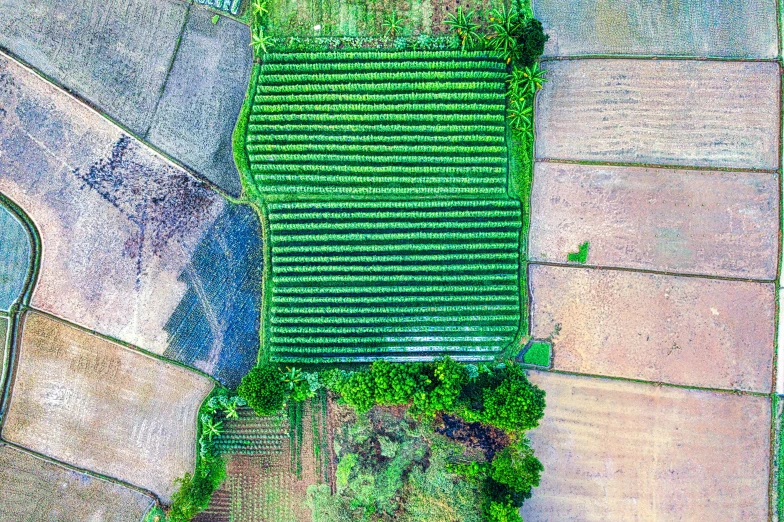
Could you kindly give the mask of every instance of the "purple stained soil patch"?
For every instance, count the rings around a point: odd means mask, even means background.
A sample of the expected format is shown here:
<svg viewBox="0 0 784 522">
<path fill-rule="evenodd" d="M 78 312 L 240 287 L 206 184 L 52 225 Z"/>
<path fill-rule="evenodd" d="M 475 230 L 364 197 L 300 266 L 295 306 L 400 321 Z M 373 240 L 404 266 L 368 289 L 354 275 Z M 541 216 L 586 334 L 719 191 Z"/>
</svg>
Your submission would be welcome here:
<svg viewBox="0 0 784 522">
<path fill-rule="evenodd" d="M 0 191 L 21 207 L 31 217 L 42 237 L 41 273 L 32 298 L 32 306 L 136 346 L 178 359 L 232 383 L 254 363 L 259 344 L 258 329 L 260 300 L 261 238 L 258 220 L 251 209 L 230 204 L 203 183 L 129 137 L 103 117 L 0 54 L 0 106 L 7 110 L 0 126 Z"/>
</svg>

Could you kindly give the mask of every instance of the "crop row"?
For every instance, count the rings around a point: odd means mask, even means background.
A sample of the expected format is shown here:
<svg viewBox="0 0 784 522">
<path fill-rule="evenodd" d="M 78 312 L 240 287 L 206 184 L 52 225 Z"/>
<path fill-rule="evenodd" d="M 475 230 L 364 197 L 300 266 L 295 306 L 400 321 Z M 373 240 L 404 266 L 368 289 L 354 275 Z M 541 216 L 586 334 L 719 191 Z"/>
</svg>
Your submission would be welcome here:
<svg viewBox="0 0 784 522">
<path fill-rule="evenodd" d="M 402 213 L 406 212 L 429 211 L 440 212 L 444 210 L 459 210 L 459 211 L 504 209 L 515 213 L 519 212 L 520 205 L 518 201 L 509 199 L 503 200 L 448 200 L 434 201 L 430 200 L 408 201 L 374 201 L 370 202 L 354 201 L 277 202 L 268 204 L 272 219 L 279 213 L 284 212 L 293 214 L 298 213 L 311 215 L 315 212 L 335 211 L 344 212 L 351 214 L 357 212 L 365 212 L 374 213 L 381 210 L 398 210 Z"/>
<path fill-rule="evenodd" d="M 375 134 L 419 134 L 423 133 L 450 134 L 453 142 L 459 142 L 462 135 L 471 133 L 482 134 L 493 134 L 504 135 L 504 125 L 490 125 L 479 123 L 432 125 L 423 125 L 416 123 L 406 124 L 381 122 L 376 124 L 356 123 L 333 123 L 329 124 L 319 123 L 303 122 L 298 124 L 286 123 L 249 123 L 248 128 L 250 134 L 269 133 L 277 134 L 304 133 L 311 135 L 318 134 L 330 134 L 334 135 L 357 134 L 367 132 L 371 132 Z"/>
<path fill-rule="evenodd" d="M 462 61 L 426 60 L 413 60 L 387 61 L 378 60 L 357 62 L 353 61 L 340 61 L 320 62 L 308 61 L 298 62 L 276 63 L 265 62 L 261 68 L 262 74 L 305 73 L 311 74 L 365 71 L 369 72 L 386 71 L 497 71 L 506 72 L 506 66 L 502 61 L 490 60 L 466 60 Z"/>
<path fill-rule="evenodd" d="M 318 286 L 295 286 L 275 289 L 275 295 L 298 296 L 312 297 L 317 296 L 356 296 L 360 295 L 368 297 L 383 295 L 399 294 L 399 297 L 394 299 L 401 301 L 408 299 L 412 296 L 427 296 L 432 299 L 439 300 L 446 295 L 465 297 L 465 293 L 474 292 L 478 294 L 484 293 L 507 293 L 517 291 L 517 287 L 513 288 L 507 281 L 502 284 L 455 284 L 443 285 L 421 284 L 401 286 L 382 286 L 375 288 L 370 288 L 365 285 L 359 286 L 348 284 L 330 287 Z"/>
<path fill-rule="evenodd" d="M 282 236 L 284 232 L 295 233 L 314 233 L 320 231 L 326 233 L 333 233 L 337 231 L 351 231 L 359 233 L 382 233 L 412 231 L 436 231 L 440 232 L 449 231 L 484 231 L 489 229 L 496 230 L 511 231 L 520 230 L 519 218 L 502 216 L 494 220 L 431 220 L 427 221 L 392 219 L 384 220 L 374 219 L 374 215 L 370 214 L 347 221 L 331 221 L 293 222 L 277 221 L 271 222 L 270 229 Z M 423 215 L 421 219 L 433 219 Z"/>
<path fill-rule="evenodd" d="M 366 174 L 371 182 L 374 180 L 380 182 L 379 178 L 386 174 L 404 178 L 421 175 L 430 175 L 442 181 L 448 181 L 449 176 L 473 178 L 475 183 L 505 183 L 503 166 L 483 165 L 462 166 L 406 165 L 332 165 L 310 164 L 281 164 L 271 163 L 267 164 L 251 163 L 251 171 L 255 173 L 261 171 L 269 175 L 277 173 L 316 174 L 322 173 L 329 177 L 323 181 L 340 181 L 340 175 L 351 175 Z M 483 175 L 489 175 L 488 179 L 479 181 L 477 177 Z"/>
<path fill-rule="evenodd" d="M 291 133 L 287 134 L 279 134 L 272 132 L 267 134 L 257 133 L 248 134 L 247 143 L 251 144 L 260 143 L 292 143 L 309 145 L 322 143 L 327 144 L 383 144 L 392 145 L 413 143 L 446 144 L 464 143 L 469 144 L 496 145 L 503 145 L 505 139 L 503 134 L 496 133 L 492 134 L 468 134 L 464 135 L 446 134 L 390 134 L 382 132 L 369 131 L 365 133 L 340 134 L 331 129 L 329 134 L 318 133 L 310 134 Z M 353 133 L 353 126 L 349 131 Z"/>
<path fill-rule="evenodd" d="M 353 308 L 360 309 L 364 306 L 389 307 L 402 308 L 406 307 L 417 308 L 437 302 L 438 306 L 448 306 L 447 303 L 474 306 L 480 309 L 487 303 L 493 303 L 497 305 L 512 305 L 517 306 L 517 296 L 511 288 L 512 292 L 505 294 L 501 292 L 469 295 L 433 295 L 429 293 L 418 295 L 403 295 L 396 297 L 389 294 L 383 294 L 358 297 L 342 296 L 336 297 L 328 295 L 313 295 L 309 296 L 276 294 L 272 296 L 273 303 L 284 305 L 290 309 L 310 307 L 344 307 L 348 305 L 358 305 Z"/>
<path fill-rule="evenodd" d="M 258 93 L 254 97 L 254 104 L 276 104 L 282 107 L 303 104 L 392 104 L 415 103 L 419 105 L 426 105 L 430 103 L 474 103 L 486 105 L 505 104 L 505 98 L 503 92 L 483 91 L 476 92 L 466 91 L 448 91 L 440 92 L 431 90 L 426 92 L 372 93 L 347 93 L 327 92 L 322 94 L 294 93 L 269 95 L 260 88 Z"/>
<path fill-rule="evenodd" d="M 379 113 L 402 114 L 409 113 L 413 115 L 428 113 L 442 113 L 441 118 L 448 114 L 459 114 L 478 116 L 483 114 L 490 115 L 495 114 L 495 119 L 506 110 L 503 103 L 465 103 L 461 102 L 445 103 L 410 103 L 388 104 L 383 103 L 365 104 L 337 104 L 333 103 L 317 104 L 282 104 L 278 102 L 266 104 L 255 104 L 252 110 L 253 115 L 272 115 L 280 113 L 292 115 L 302 114 L 311 120 L 317 114 L 325 113 L 332 114 L 368 114 Z"/>
<path fill-rule="evenodd" d="M 401 155 L 406 154 L 437 155 L 441 158 L 450 158 L 452 154 L 469 157 L 480 156 L 506 156 L 506 148 L 502 145 L 454 145 L 380 144 L 370 145 L 366 144 L 320 143 L 298 143 L 294 144 L 282 143 L 266 143 L 262 144 L 249 144 L 247 148 L 249 155 L 260 154 L 275 155 L 289 153 L 311 154 L 318 153 L 340 153 L 358 155 L 362 154 L 385 155 Z"/>
<path fill-rule="evenodd" d="M 376 164 L 392 164 L 396 166 L 402 166 L 406 164 L 410 164 L 423 166 L 429 164 L 439 165 L 446 164 L 453 165 L 457 164 L 469 167 L 484 165 L 495 165 L 503 168 L 506 164 L 506 158 L 502 156 L 484 155 L 466 157 L 454 156 L 445 156 L 441 157 L 437 155 L 425 156 L 399 155 L 395 156 L 354 153 L 328 154 L 324 153 L 310 154 L 250 154 L 249 158 L 251 162 L 258 164 L 268 164 L 272 165 L 283 164 L 298 165 L 323 164 L 332 164 L 336 163 L 345 166 L 357 164 L 371 165 Z"/>
<path fill-rule="evenodd" d="M 326 93 L 359 93 L 363 94 L 378 93 L 401 93 L 434 92 L 442 93 L 457 92 L 491 92 L 498 93 L 502 97 L 505 93 L 505 82 L 484 80 L 474 81 L 443 81 L 423 82 L 401 81 L 396 82 L 388 81 L 381 83 L 375 81 L 342 83 L 311 83 L 306 79 L 304 84 L 268 84 L 260 83 L 257 89 L 257 94 L 263 95 L 299 93 L 303 94 Z"/>
<path fill-rule="evenodd" d="M 275 362 L 294 364 L 323 364 L 327 363 L 331 364 L 346 363 L 370 363 L 381 358 L 389 362 L 427 362 L 432 361 L 437 358 L 443 356 L 443 353 L 436 353 L 428 355 L 411 354 L 407 352 L 401 355 L 393 356 L 385 352 L 369 354 L 365 353 L 359 354 L 359 353 L 348 356 L 320 356 L 315 357 L 292 355 L 285 353 L 276 354 L 272 355 L 271 360 Z M 470 352 L 461 352 L 458 354 L 450 354 L 451 359 L 461 362 L 470 362 L 474 363 L 487 362 L 491 362 L 495 359 L 495 354 L 474 354 Z"/>
<path fill-rule="evenodd" d="M 272 325 L 269 330 L 274 334 L 297 334 L 320 335 L 328 337 L 338 334 L 342 334 L 357 338 L 359 343 L 364 336 L 363 334 L 412 333 L 420 333 L 432 336 L 444 333 L 457 332 L 466 333 L 471 332 L 510 333 L 514 334 L 517 330 L 517 324 L 497 325 L 490 326 L 483 324 L 475 324 L 466 320 L 466 318 L 455 318 L 459 323 L 446 325 L 389 325 L 367 326 L 336 326 L 328 324 L 322 325 L 296 326 L 282 326 Z"/>
<path fill-rule="evenodd" d="M 330 85 L 385 82 L 414 82 L 418 83 L 429 82 L 461 82 L 484 81 L 504 82 L 507 76 L 506 71 L 466 71 L 462 70 L 452 71 L 433 70 L 429 71 L 396 71 L 390 72 L 377 72 L 327 73 L 323 72 L 300 74 L 265 74 L 260 79 L 265 88 L 276 85 L 287 85 L 318 84 L 332 86 Z M 448 85 L 438 90 L 448 91 Z"/>
<path fill-rule="evenodd" d="M 431 61 L 435 60 L 454 61 L 491 60 L 501 62 L 499 54 L 486 51 L 473 51 L 469 52 L 459 51 L 405 51 L 401 52 L 381 51 L 356 51 L 352 52 L 327 53 L 319 52 L 281 53 L 264 54 L 264 63 L 288 63 L 321 62 L 333 63 L 342 62 L 355 62 L 404 61 Z"/>
<path fill-rule="evenodd" d="M 327 265 L 366 265 L 370 264 L 378 266 L 407 266 L 411 264 L 424 264 L 431 263 L 444 264 L 457 267 L 472 263 L 490 264 L 494 263 L 516 261 L 518 254 L 514 252 L 501 253 L 472 254 L 462 253 L 442 253 L 437 256 L 431 255 L 391 255 L 387 256 L 373 255 L 359 255 L 325 256 L 321 255 L 297 256 L 278 255 L 273 261 L 273 269 L 280 267 L 308 265 L 314 266 Z"/>
<path fill-rule="evenodd" d="M 329 124 L 336 125 L 374 123 L 391 123 L 399 125 L 411 124 L 420 125 L 424 123 L 487 125 L 504 127 L 503 115 L 493 114 L 449 113 L 442 114 L 420 113 L 352 113 L 330 114 L 321 113 L 311 114 L 289 113 L 257 114 L 251 114 L 249 118 L 251 125 L 256 124 L 291 124 L 302 122 L 309 124 Z"/>
<path fill-rule="evenodd" d="M 483 304 L 469 303 L 457 305 L 451 305 L 439 303 L 431 303 L 427 306 L 421 306 L 408 304 L 396 305 L 352 306 L 346 306 L 347 303 L 341 303 L 342 306 L 289 306 L 279 308 L 272 314 L 278 317 L 293 315 L 297 316 L 318 315 L 375 315 L 398 314 L 402 312 L 409 314 L 426 314 L 470 311 L 474 314 L 508 312 L 518 312 L 518 307 L 516 303 L 502 304 Z"/>
</svg>

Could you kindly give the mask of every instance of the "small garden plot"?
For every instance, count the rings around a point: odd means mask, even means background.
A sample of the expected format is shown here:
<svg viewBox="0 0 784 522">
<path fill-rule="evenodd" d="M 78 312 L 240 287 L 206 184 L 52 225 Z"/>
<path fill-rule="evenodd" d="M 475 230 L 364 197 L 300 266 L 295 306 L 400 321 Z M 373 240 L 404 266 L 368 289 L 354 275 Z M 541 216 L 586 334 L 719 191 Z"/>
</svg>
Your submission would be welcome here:
<svg viewBox="0 0 784 522">
<path fill-rule="evenodd" d="M 520 216 L 519 202 L 512 200 L 491 201 L 275 203 L 269 205 L 272 252 L 272 309 L 269 322 L 269 346 L 273 360 L 295 362 L 369 361 L 376 357 L 431 358 L 437 354 L 452 353 L 455 359 L 489 359 L 514 339 L 518 329 L 520 310 L 518 281 Z"/>
<path fill-rule="evenodd" d="M 239 408 L 238 418 L 224 420 L 222 433 L 215 440 L 215 447 L 225 458 L 227 465 L 226 479 L 213 496 L 208 508 L 194 518 L 194 522 L 311 522 L 313 516 L 305 504 L 307 487 L 329 482 L 329 455 L 327 441 L 327 397 L 325 391 L 305 403 L 291 402 L 288 415 L 258 417 L 248 408 Z"/>
<path fill-rule="evenodd" d="M 551 339 L 554 347 L 553 366 L 556 370 L 692 386 L 771 393 L 775 326 L 775 289 L 773 284 L 673 276 L 625 271 L 531 265 L 529 276 L 532 299 L 532 337 L 539 339 Z"/>
<path fill-rule="evenodd" d="M 667 387 L 545 372 L 530 372 L 530 380 L 547 392 L 547 412 L 540 426 L 530 432 L 532 444 L 546 470 L 539 487 L 523 506 L 522 515 L 525 522 L 636 520 L 757 520 L 769 520 L 770 398 Z"/>
<path fill-rule="evenodd" d="M 537 98 L 536 125 L 536 158 L 547 159 L 774 170 L 779 166 L 780 72 L 777 64 L 764 62 L 732 62 L 683 60 L 584 59 L 546 62 L 548 81 Z"/>
<path fill-rule="evenodd" d="M 214 385 L 210 380 L 181 367 L 154 358 L 103 339 L 33 311 L 26 315 L 21 335 L 21 341 L 9 408 L 2 432 L 4 439 L 70 464 L 116 478 L 151 491 L 167 503 L 175 488 L 174 480 L 195 467 L 196 416 L 199 405 Z"/>
<path fill-rule="evenodd" d="M 152 498 L 130 488 L 68 469 L 16 448 L 0 444 L 0 503 L 3 520 L 12 521 L 41 522 L 49 521 L 68 522 L 100 521 L 105 522 L 138 522 L 154 503 Z"/>
<path fill-rule="evenodd" d="M 776 2 L 768 0 L 743 0 L 725 1 L 705 0 L 664 0 L 653 2 L 642 0 L 534 0 L 533 5 L 536 17 L 541 20 L 552 39 L 545 54 L 564 56 L 603 54 L 753 58 L 775 58 L 777 54 Z"/>
</svg>

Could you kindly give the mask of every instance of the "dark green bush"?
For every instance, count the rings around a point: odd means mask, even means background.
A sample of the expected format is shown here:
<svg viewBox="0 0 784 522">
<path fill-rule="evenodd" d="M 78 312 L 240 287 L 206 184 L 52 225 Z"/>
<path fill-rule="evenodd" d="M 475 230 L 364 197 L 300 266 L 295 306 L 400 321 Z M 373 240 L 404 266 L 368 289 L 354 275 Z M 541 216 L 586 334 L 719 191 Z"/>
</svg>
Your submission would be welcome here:
<svg viewBox="0 0 784 522">
<path fill-rule="evenodd" d="M 342 383 L 338 391 L 342 396 L 345 402 L 354 408 L 357 412 L 362 413 L 366 412 L 375 405 L 375 381 L 370 372 L 366 371 L 361 372 L 355 372 Z"/>
<path fill-rule="evenodd" d="M 511 502 L 505 502 L 491 501 L 485 510 L 485 517 L 488 522 L 524 522 L 519 512 L 519 508 Z"/>
<path fill-rule="evenodd" d="M 448 357 L 446 357 L 430 365 L 432 369 L 431 387 L 414 396 L 415 413 L 432 418 L 438 411 L 451 412 L 455 409 L 464 385 L 468 382 L 468 373 L 464 365 L 459 363 Z"/>
<path fill-rule="evenodd" d="M 549 40 L 549 35 L 545 34 L 541 22 L 534 18 L 529 18 L 520 24 L 520 32 L 518 36 L 518 50 L 517 48 L 518 64 L 521 67 L 529 67 L 533 65 L 537 62 L 543 53 L 545 44 Z"/>
<path fill-rule="evenodd" d="M 225 463 L 220 456 L 207 460 L 202 459 L 199 463 L 194 474 L 186 473 L 184 477 L 176 481 L 180 488 L 172 496 L 172 505 L 168 515 L 168 521 L 173 522 L 188 522 L 196 515 L 208 507 L 212 494 L 220 485 L 226 475 Z"/>
<path fill-rule="evenodd" d="M 426 387 L 430 384 L 430 380 L 423 371 L 425 368 L 423 364 L 415 363 L 392 363 L 382 360 L 373 362 L 371 369 L 374 385 L 375 403 L 382 405 L 400 405 L 409 403 L 415 395 L 425 393 Z"/>
<path fill-rule="evenodd" d="M 270 415 L 280 411 L 288 395 L 285 383 L 281 379 L 280 370 L 274 365 L 267 364 L 253 368 L 242 380 L 238 390 L 238 395 L 247 401 L 248 405 L 259 415 Z"/>
<path fill-rule="evenodd" d="M 509 432 L 522 432 L 536 427 L 544 414 L 545 402 L 545 392 L 529 382 L 523 369 L 515 364 L 510 364 L 503 370 L 501 382 L 495 387 L 486 388 L 483 393 L 483 411 L 481 415 L 482 421 Z"/>
</svg>

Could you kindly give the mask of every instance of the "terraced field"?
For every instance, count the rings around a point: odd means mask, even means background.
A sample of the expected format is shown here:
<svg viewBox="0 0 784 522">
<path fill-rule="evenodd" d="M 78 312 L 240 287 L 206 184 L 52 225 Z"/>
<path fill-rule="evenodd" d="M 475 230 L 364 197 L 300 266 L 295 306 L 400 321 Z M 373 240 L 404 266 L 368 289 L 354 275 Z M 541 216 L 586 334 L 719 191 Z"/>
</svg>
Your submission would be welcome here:
<svg viewBox="0 0 784 522">
<path fill-rule="evenodd" d="M 394 360 L 425 360 L 447 353 L 460 360 L 488 360 L 514 340 L 520 324 L 519 239 L 522 224 L 520 202 L 508 196 L 505 108 L 505 64 L 487 53 L 433 52 L 269 54 L 253 74 L 251 105 L 247 109 L 245 189 L 263 205 L 268 221 L 271 260 L 267 275 L 266 353 L 274 361 L 305 363 L 369 361 L 379 356 Z"/>
</svg>

